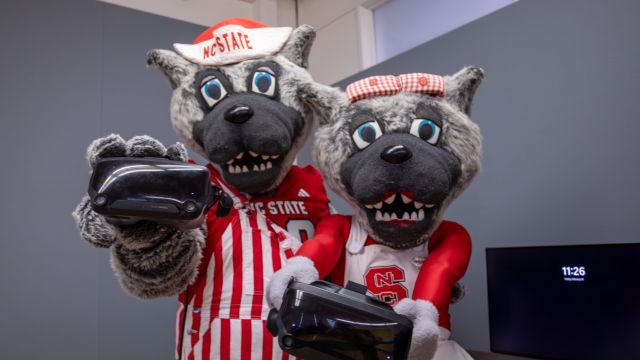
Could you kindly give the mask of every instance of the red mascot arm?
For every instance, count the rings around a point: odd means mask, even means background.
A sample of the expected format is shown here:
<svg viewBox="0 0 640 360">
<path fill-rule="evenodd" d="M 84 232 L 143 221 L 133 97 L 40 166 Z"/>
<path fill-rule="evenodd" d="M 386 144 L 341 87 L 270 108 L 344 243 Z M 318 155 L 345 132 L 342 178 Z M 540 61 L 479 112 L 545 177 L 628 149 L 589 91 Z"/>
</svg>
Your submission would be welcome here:
<svg viewBox="0 0 640 360">
<path fill-rule="evenodd" d="M 413 294 L 413 299 L 429 300 L 438 310 L 440 317 L 440 325 L 449 328 L 448 306 L 450 302 L 452 289 L 456 283 L 465 273 L 469 263 L 471 254 L 471 239 L 467 231 L 460 225 L 454 222 L 443 222 L 429 241 L 429 253 L 418 275 Z"/>
<path fill-rule="evenodd" d="M 313 238 L 304 242 L 296 254 L 296 256 L 304 256 L 312 260 L 318 272 L 321 279 L 327 276 L 333 270 L 340 258 L 346 242 L 350 224 L 344 216 L 338 215 L 331 215 L 321 220 L 317 227 Z"/>
</svg>

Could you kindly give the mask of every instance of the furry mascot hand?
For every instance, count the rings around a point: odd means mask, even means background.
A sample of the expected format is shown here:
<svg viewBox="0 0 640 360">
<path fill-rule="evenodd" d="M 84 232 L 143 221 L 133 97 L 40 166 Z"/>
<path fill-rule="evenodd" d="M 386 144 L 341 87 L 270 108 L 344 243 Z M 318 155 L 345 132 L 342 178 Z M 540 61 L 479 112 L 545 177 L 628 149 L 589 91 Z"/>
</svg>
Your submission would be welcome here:
<svg viewBox="0 0 640 360">
<path fill-rule="evenodd" d="M 124 236 L 120 238 L 132 246 L 143 246 L 153 242 L 154 238 L 155 228 L 161 232 L 166 232 L 166 226 L 147 224 L 121 227 L 108 223 L 106 219 L 91 209 L 89 197 L 85 195 L 73 214 L 83 238 L 95 246 L 100 247 L 109 247 L 115 242 L 118 232 L 132 232 L 141 236 Z M 118 135 L 112 134 L 105 137 L 94 140 L 87 150 L 87 159 L 93 171 L 97 162 L 103 158 L 116 157 L 160 157 L 178 161 L 187 161 L 186 149 L 179 142 L 167 149 L 157 140 L 148 136 L 137 136 L 126 142 Z"/>
<path fill-rule="evenodd" d="M 435 354 L 437 348 L 440 331 L 438 324 L 438 311 L 431 302 L 420 300 L 415 300 L 408 298 L 404 298 L 394 307 L 394 311 L 411 319 L 413 323 L 413 330 L 410 350 L 408 359 L 415 360 L 419 359 L 424 360 L 432 359 Z"/>
<path fill-rule="evenodd" d="M 310 283 L 319 279 L 318 272 L 310 259 L 302 256 L 297 256 L 290 259 L 285 266 L 273 275 L 267 287 L 266 297 L 269 304 L 272 308 L 280 309 L 284 294 L 290 282 L 295 281 L 306 283 Z"/>
<path fill-rule="evenodd" d="M 178 292 L 191 280 L 200 257 L 200 250 L 204 240 L 204 232 L 201 228 L 190 230 L 181 230 L 149 221 L 145 221 L 132 225 L 120 226 L 109 223 L 106 218 L 92 210 L 89 197 L 85 195 L 76 208 L 72 215 L 80 231 L 81 237 L 96 247 L 112 248 L 114 269 L 121 275 L 125 273 L 129 276 L 119 276 L 121 283 L 126 290 L 139 297 L 148 298 L 166 295 L 172 295 Z M 94 140 L 87 150 L 87 158 L 92 170 L 100 159 L 111 157 L 160 157 L 178 161 L 187 161 L 187 152 L 182 144 L 177 143 L 167 148 L 157 140 L 148 136 L 136 136 L 127 141 L 118 135 L 112 134 L 105 137 Z M 168 262 L 184 265 L 186 269 L 193 269 L 179 276 L 167 277 L 153 271 L 160 268 Z"/>
</svg>

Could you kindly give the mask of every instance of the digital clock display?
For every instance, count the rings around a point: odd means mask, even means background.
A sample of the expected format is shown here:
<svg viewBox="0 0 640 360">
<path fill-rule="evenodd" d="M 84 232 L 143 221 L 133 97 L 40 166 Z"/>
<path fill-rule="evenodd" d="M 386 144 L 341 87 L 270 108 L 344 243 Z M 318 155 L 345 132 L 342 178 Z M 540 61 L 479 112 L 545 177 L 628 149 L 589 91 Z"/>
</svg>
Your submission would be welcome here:
<svg viewBox="0 0 640 360">
<path fill-rule="evenodd" d="M 565 281 L 570 281 L 581 282 L 585 281 L 585 279 L 587 272 L 585 266 L 562 266 L 561 268 L 563 276 Z"/>
</svg>

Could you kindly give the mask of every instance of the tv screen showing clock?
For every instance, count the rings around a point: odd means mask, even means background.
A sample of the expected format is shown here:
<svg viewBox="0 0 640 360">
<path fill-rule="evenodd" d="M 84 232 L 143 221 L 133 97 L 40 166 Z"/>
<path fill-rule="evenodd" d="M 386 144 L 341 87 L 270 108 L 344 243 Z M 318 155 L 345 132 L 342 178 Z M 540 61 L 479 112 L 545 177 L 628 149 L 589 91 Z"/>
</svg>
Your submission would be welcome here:
<svg viewBox="0 0 640 360">
<path fill-rule="evenodd" d="M 547 359 L 575 360 L 628 359 L 640 359 L 640 244 L 610 244 L 598 245 L 492 248 L 486 249 L 491 351 Z"/>
</svg>

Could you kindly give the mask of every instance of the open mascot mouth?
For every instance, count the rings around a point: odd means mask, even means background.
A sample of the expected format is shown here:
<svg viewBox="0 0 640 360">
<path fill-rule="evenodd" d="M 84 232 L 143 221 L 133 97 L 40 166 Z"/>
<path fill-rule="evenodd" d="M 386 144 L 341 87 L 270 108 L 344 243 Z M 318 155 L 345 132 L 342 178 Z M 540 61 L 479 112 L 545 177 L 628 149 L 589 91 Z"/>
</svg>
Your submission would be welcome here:
<svg viewBox="0 0 640 360">
<path fill-rule="evenodd" d="M 262 193 L 272 187 L 275 182 L 281 174 L 283 170 L 283 164 L 287 153 L 279 154 L 263 154 L 250 150 L 238 152 L 232 159 L 216 163 L 221 169 L 225 179 L 232 186 L 242 192 L 253 194 Z"/>
<path fill-rule="evenodd" d="M 431 218 L 436 208 L 436 204 L 421 202 L 414 199 L 411 191 L 403 191 L 399 192 L 386 192 L 377 203 L 363 205 L 369 217 L 379 223 L 398 225 L 411 225 Z"/>
<path fill-rule="evenodd" d="M 232 159 L 223 164 L 220 164 L 221 168 L 226 172 L 233 175 L 240 174 L 244 174 L 252 172 L 268 172 L 276 170 L 280 167 L 282 160 L 281 155 L 267 155 L 261 154 L 251 151 L 247 151 L 245 152 L 240 152 Z"/>
</svg>

